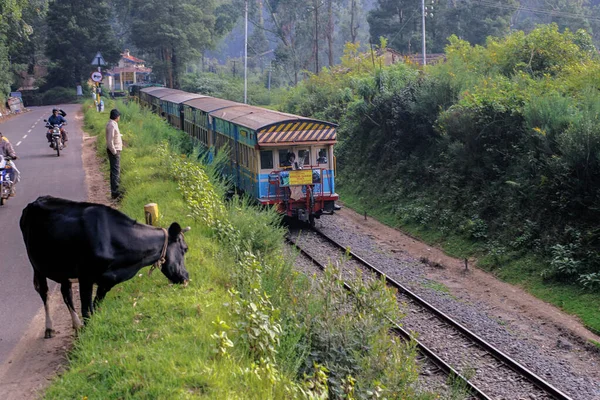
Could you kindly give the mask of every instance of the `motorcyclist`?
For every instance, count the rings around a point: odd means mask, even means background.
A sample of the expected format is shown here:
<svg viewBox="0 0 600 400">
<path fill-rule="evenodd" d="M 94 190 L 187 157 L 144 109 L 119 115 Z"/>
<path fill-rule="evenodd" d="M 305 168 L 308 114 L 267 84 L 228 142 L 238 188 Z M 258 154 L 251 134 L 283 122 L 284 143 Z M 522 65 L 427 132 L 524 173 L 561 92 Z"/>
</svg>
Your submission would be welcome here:
<svg viewBox="0 0 600 400">
<path fill-rule="evenodd" d="M 0 154 L 4 157 L 9 157 L 14 160 L 18 158 L 11 144 L 1 131 L 0 133 Z M 15 188 L 16 184 L 20 181 L 20 173 L 16 166 L 12 160 L 8 160 L 7 163 L 12 167 L 10 171 L 10 178 L 13 183 L 12 188 L 11 196 L 15 196 Z"/>
<path fill-rule="evenodd" d="M 49 117 L 47 121 L 48 122 L 47 126 L 49 129 L 46 135 L 49 143 L 50 147 L 52 147 L 52 125 L 58 125 L 63 124 L 60 129 L 62 140 L 64 147 L 66 147 L 66 143 L 68 139 L 67 137 L 67 133 L 64 129 L 64 126 L 67 122 L 64 117 L 68 114 L 61 109 L 54 108 L 52 111 L 52 116 Z"/>
</svg>

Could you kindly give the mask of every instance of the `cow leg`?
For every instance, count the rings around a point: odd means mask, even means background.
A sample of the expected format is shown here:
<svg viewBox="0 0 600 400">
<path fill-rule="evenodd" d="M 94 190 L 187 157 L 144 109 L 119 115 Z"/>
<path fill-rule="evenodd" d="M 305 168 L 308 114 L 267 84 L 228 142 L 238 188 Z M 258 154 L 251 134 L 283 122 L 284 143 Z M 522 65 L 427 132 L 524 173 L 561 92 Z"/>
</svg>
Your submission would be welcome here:
<svg viewBox="0 0 600 400">
<path fill-rule="evenodd" d="M 104 299 L 105 295 L 109 292 L 112 287 L 112 285 L 99 284 L 96 293 L 93 304 L 94 308 L 96 308 L 100 302 Z"/>
<path fill-rule="evenodd" d="M 73 302 L 72 293 L 72 286 L 71 282 L 67 280 L 61 284 L 61 291 L 64 301 L 67 306 L 71 316 L 72 320 L 73 327 L 76 331 L 83 327 L 83 325 L 80 320 L 75 310 Z"/>
<path fill-rule="evenodd" d="M 93 288 L 93 281 L 86 281 L 79 278 L 80 295 L 82 312 L 84 323 L 87 321 L 93 312 L 92 296 Z"/>
<path fill-rule="evenodd" d="M 53 329 L 48 300 L 48 287 L 46 277 L 40 274 L 36 271 L 34 271 L 34 277 L 33 281 L 35 290 L 37 291 L 42 299 L 44 305 L 45 313 L 45 323 L 46 327 L 45 332 L 45 338 L 52 338 L 55 332 Z"/>
</svg>

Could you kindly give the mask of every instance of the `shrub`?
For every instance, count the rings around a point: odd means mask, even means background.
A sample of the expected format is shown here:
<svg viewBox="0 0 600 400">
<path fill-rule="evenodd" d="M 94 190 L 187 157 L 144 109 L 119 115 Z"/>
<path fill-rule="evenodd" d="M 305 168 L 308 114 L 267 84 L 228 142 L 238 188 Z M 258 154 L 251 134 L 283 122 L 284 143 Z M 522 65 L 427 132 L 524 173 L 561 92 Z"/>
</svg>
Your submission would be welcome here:
<svg viewBox="0 0 600 400">
<path fill-rule="evenodd" d="M 71 103 L 77 102 L 78 98 L 75 89 L 68 88 L 62 87 L 55 87 L 41 94 L 41 100 L 43 105 L 45 105 Z"/>
</svg>

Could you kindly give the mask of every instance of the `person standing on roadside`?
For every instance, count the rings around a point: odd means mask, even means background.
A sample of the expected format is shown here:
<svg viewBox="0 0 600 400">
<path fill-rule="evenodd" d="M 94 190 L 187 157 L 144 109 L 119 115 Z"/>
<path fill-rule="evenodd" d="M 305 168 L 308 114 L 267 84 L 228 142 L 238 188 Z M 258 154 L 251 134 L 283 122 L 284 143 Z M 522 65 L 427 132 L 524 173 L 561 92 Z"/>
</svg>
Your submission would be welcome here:
<svg viewBox="0 0 600 400">
<path fill-rule="evenodd" d="M 116 109 L 112 109 L 110 113 L 110 119 L 106 126 L 106 139 L 107 153 L 110 165 L 110 174 L 111 196 L 114 199 L 118 199 L 123 196 L 119 188 L 120 180 L 120 154 L 122 150 L 122 137 L 118 125 L 120 118 L 120 112 Z"/>
</svg>

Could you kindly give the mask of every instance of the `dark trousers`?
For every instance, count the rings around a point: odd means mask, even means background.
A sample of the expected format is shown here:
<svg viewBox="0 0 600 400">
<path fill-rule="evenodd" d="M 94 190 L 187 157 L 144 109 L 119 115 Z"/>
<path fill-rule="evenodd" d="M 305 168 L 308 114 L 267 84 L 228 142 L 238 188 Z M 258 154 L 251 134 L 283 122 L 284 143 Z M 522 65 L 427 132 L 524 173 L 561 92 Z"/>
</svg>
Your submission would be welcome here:
<svg viewBox="0 0 600 400">
<path fill-rule="evenodd" d="M 107 152 L 110 166 L 110 177 L 111 193 L 112 197 L 117 197 L 120 193 L 119 189 L 120 179 L 120 151 L 115 156 L 107 148 Z"/>
</svg>

